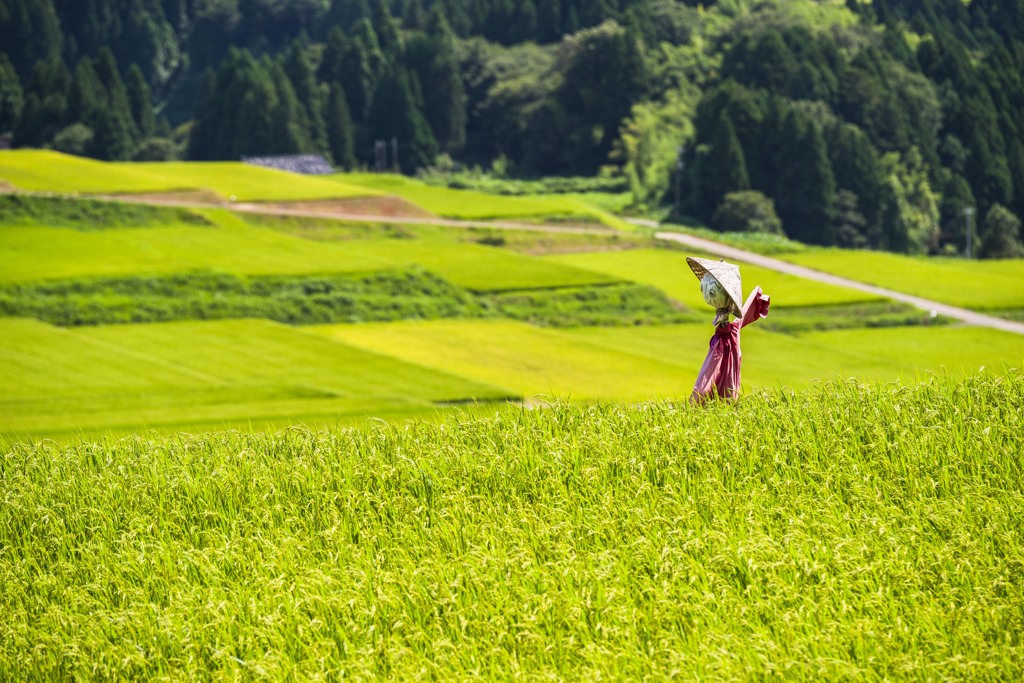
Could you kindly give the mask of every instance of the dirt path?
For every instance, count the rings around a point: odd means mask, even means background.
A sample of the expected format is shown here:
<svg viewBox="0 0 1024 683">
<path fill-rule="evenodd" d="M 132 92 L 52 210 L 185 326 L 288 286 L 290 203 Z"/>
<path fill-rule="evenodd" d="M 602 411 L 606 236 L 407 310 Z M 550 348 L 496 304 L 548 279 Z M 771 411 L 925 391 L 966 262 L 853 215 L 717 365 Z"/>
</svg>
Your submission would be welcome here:
<svg viewBox="0 0 1024 683">
<path fill-rule="evenodd" d="M 1024 335 L 1024 323 L 1011 321 L 915 296 L 841 277 L 725 245 L 709 240 L 693 236 L 671 232 L 656 232 L 656 238 L 682 244 L 723 257 L 728 258 L 784 273 L 828 284 L 850 288 L 910 304 L 921 309 L 959 320 L 972 325 L 976 325 Z"/>
</svg>

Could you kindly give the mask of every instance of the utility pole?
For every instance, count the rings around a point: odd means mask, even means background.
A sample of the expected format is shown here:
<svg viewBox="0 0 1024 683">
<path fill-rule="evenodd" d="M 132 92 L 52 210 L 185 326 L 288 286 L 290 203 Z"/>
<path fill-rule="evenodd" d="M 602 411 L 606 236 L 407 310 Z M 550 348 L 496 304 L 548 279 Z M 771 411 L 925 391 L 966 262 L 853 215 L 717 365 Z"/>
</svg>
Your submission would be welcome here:
<svg viewBox="0 0 1024 683">
<path fill-rule="evenodd" d="M 975 210 L 972 206 L 962 209 L 965 217 L 966 231 L 966 257 L 970 260 L 972 257 L 972 235 L 973 231 L 972 226 L 972 220 Z"/>
</svg>

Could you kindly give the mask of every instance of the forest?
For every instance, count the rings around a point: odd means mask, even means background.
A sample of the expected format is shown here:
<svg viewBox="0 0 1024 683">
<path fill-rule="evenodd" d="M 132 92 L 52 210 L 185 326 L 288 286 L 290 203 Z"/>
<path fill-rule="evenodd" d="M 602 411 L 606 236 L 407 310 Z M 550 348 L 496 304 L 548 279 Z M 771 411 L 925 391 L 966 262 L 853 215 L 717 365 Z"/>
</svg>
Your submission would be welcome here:
<svg viewBox="0 0 1024 683">
<path fill-rule="evenodd" d="M 976 257 L 1024 257 L 1024 0 L 724 0 L 699 3 L 692 0 L 0 0 L 0 146 L 47 148 L 107 160 L 235 160 L 247 155 L 321 152 L 339 169 L 397 170 L 454 183 L 473 183 L 475 178 L 581 177 L 630 192 L 636 212 L 707 225 L 713 229 L 773 231 L 810 244 L 921 254 L 963 255 L 970 229 Z"/>
</svg>

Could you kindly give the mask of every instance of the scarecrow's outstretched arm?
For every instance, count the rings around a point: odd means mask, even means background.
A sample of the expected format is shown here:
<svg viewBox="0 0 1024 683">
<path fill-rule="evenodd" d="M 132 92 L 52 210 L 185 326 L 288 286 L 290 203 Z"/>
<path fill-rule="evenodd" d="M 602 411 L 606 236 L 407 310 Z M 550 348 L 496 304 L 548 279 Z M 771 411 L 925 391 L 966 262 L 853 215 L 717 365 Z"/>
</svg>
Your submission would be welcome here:
<svg viewBox="0 0 1024 683">
<path fill-rule="evenodd" d="M 770 305 L 770 297 L 763 294 L 760 286 L 756 286 L 751 292 L 743 306 L 740 322 L 741 328 L 759 319 L 767 316 Z"/>
</svg>

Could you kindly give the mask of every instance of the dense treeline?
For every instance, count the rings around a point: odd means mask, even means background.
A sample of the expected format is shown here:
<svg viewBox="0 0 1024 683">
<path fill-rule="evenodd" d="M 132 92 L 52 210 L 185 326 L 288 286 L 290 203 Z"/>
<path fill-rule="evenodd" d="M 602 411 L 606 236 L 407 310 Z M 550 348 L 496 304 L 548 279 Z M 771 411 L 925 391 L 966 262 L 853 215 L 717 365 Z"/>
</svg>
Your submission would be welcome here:
<svg viewBox="0 0 1024 683">
<path fill-rule="evenodd" d="M 0 0 L 0 135 L 6 131 L 15 146 L 44 146 L 105 159 L 234 159 L 247 154 L 321 152 L 341 167 L 397 168 L 404 172 L 478 164 L 496 175 L 613 175 L 628 183 L 638 206 L 665 207 L 723 230 L 767 230 L 812 243 L 923 253 L 963 251 L 970 208 L 976 256 L 1021 255 L 1024 185 L 1024 0 L 849 0 L 843 5 L 805 0 L 735 0 L 702 3 L 674 0 L 131 0 Z"/>
</svg>

